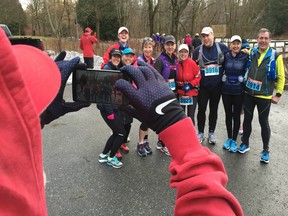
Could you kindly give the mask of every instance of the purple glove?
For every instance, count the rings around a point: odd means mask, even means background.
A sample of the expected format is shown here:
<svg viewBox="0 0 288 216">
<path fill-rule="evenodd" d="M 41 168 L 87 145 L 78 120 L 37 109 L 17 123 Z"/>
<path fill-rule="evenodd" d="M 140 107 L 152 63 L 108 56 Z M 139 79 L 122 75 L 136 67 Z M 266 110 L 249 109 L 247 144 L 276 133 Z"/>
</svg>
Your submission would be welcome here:
<svg viewBox="0 0 288 216">
<path fill-rule="evenodd" d="M 142 61 L 138 61 L 138 66 L 140 67 L 128 66 L 122 67 L 120 70 L 129 75 L 135 83 L 139 89 L 134 88 L 131 83 L 123 79 L 118 80 L 115 84 L 115 87 L 121 91 L 128 98 L 130 103 L 133 107 L 130 106 L 126 107 L 121 107 L 121 109 L 127 112 L 134 117 L 138 119 L 142 122 L 147 122 L 148 127 L 159 133 L 163 130 L 176 122 L 181 120 L 186 117 L 186 116 L 175 95 L 164 80 L 162 76 L 156 70 L 146 63 Z"/>
<path fill-rule="evenodd" d="M 72 59 L 71 61 L 63 60 L 66 55 L 66 51 L 62 52 L 56 57 L 55 61 L 60 71 L 61 75 L 61 85 L 59 91 L 57 95 L 54 99 L 40 116 L 41 120 L 41 127 L 43 128 L 45 124 L 49 124 L 52 121 L 66 114 L 67 113 L 77 111 L 84 107 L 86 107 L 90 106 L 90 103 L 78 102 L 66 102 L 63 98 L 64 90 L 68 79 L 73 70 L 78 67 L 82 67 L 82 65 L 78 63 L 80 62 L 80 58 L 78 57 Z"/>
</svg>

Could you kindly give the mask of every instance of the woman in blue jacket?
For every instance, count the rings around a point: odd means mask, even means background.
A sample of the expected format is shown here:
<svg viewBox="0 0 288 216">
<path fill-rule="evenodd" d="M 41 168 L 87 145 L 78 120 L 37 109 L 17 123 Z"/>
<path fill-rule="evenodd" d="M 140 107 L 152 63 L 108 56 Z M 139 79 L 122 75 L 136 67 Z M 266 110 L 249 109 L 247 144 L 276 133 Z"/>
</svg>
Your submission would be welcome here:
<svg viewBox="0 0 288 216">
<path fill-rule="evenodd" d="M 222 78 L 222 99 L 225 111 L 226 123 L 227 132 L 228 138 L 224 144 L 223 148 L 232 152 L 237 152 L 237 142 L 236 142 L 239 130 L 240 124 L 240 116 L 242 108 L 243 102 L 243 78 L 245 74 L 246 66 L 248 58 L 248 55 L 241 51 L 242 40 L 240 36 L 235 35 L 231 37 L 230 51 L 225 53 L 224 62 L 224 74 Z"/>
</svg>

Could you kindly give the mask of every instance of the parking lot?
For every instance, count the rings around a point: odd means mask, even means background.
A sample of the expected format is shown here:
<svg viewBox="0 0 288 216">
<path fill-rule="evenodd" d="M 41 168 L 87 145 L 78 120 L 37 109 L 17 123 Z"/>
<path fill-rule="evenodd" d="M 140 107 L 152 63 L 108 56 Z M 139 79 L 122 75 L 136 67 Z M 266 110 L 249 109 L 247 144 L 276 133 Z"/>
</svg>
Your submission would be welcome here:
<svg viewBox="0 0 288 216">
<path fill-rule="evenodd" d="M 43 136 L 44 165 L 48 181 L 46 186 L 47 202 L 49 215 L 56 216 L 76 216 L 127 215 L 131 216 L 142 215 L 160 215 L 173 215 L 173 209 L 175 198 L 175 190 L 169 187 L 170 174 L 168 170 L 170 158 L 156 150 L 157 135 L 151 131 L 149 137 L 153 150 L 153 154 L 144 158 L 140 158 L 135 151 L 138 138 L 139 121 L 134 120 L 130 135 L 131 142 L 129 144 L 130 152 L 123 156 L 123 169 L 114 169 L 98 162 L 98 158 L 110 133 L 109 129 L 104 123 L 96 107 L 93 103 L 89 108 L 83 109 L 76 113 L 68 114 L 44 127 Z M 262 145 L 260 134 L 260 128 L 256 114 L 253 123 L 253 130 L 251 136 L 251 151 L 243 155 L 227 152 L 221 148 L 226 139 L 224 110 L 220 101 L 218 122 L 216 132 L 217 145 L 211 146 L 204 141 L 204 145 L 220 156 L 224 163 L 229 177 L 228 188 L 237 198 L 242 205 L 245 215 L 252 216 L 260 215 L 265 216 L 288 216 L 288 192 L 287 188 L 288 182 L 288 176 L 286 163 L 288 148 L 286 136 L 288 125 L 287 121 L 288 117 L 288 95 L 285 91 L 279 105 L 272 105 L 270 114 L 271 142 L 270 164 L 264 165 L 259 162 Z M 71 85 L 67 85 L 65 95 L 66 100 L 71 100 Z"/>
</svg>

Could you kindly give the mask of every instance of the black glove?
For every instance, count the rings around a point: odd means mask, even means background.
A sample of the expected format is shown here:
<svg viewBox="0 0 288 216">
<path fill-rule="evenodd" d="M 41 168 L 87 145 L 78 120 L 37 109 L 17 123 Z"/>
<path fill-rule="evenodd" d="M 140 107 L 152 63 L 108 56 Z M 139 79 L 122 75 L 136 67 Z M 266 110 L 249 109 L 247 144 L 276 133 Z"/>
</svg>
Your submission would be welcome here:
<svg viewBox="0 0 288 216">
<path fill-rule="evenodd" d="M 186 116 L 175 95 L 164 80 L 162 76 L 156 70 L 146 63 L 142 61 L 138 61 L 138 66 L 140 67 L 128 66 L 122 67 L 120 70 L 129 75 L 137 86 L 137 90 L 131 83 L 123 79 L 116 81 L 115 86 L 118 89 L 128 98 L 130 103 L 133 107 L 129 106 L 120 108 L 128 113 L 142 122 L 147 123 L 148 127 L 154 130 L 158 134 L 165 129 L 171 125 L 185 118 Z"/>
<path fill-rule="evenodd" d="M 80 67 L 82 68 L 84 64 L 79 63 L 81 58 L 77 57 L 72 59 L 71 61 L 63 60 L 66 56 L 66 52 L 64 51 L 59 54 L 55 59 L 55 61 L 60 71 L 61 75 L 61 85 L 58 93 L 54 99 L 40 116 L 41 122 L 41 127 L 43 128 L 45 124 L 49 124 L 52 121 L 66 114 L 67 113 L 77 111 L 84 107 L 86 107 L 90 106 L 90 103 L 78 102 L 66 102 L 63 98 L 64 90 L 68 79 L 73 70 Z"/>
</svg>

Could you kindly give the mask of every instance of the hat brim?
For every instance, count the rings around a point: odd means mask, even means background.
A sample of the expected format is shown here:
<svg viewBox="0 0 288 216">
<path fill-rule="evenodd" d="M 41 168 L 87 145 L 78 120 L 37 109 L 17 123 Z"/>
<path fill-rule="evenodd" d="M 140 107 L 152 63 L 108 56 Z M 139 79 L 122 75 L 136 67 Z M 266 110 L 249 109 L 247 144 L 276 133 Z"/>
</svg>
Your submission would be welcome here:
<svg viewBox="0 0 288 216">
<path fill-rule="evenodd" d="M 21 72 L 24 79 L 25 84 L 26 84 L 38 113 L 39 114 L 45 109 L 58 93 L 60 86 L 61 79 L 60 72 L 55 62 L 45 53 L 33 47 L 24 45 L 16 45 L 12 46 L 18 63 L 19 68 L 18 68 Z"/>
<path fill-rule="evenodd" d="M 170 42 L 174 43 L 175 45 L 175 41 L 169 40 L 164 43 L 166 44 Z"/>
</svg>

